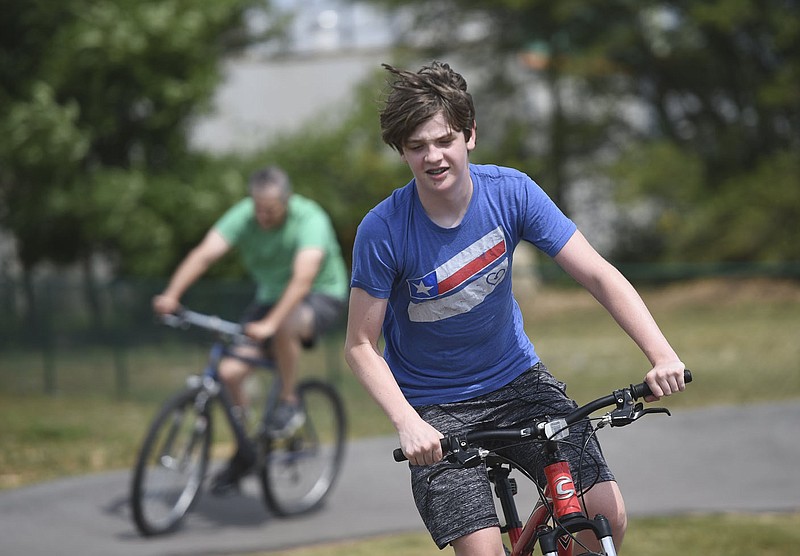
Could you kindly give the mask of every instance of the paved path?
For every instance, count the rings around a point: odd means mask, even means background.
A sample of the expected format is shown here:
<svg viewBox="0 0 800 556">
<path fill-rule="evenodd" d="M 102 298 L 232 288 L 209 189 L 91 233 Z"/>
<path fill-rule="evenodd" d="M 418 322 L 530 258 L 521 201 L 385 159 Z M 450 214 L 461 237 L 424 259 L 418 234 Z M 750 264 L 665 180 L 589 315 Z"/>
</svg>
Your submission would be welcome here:
<svg viewBox="0 0 800 556">
<path fill-rule="evenodd" d="M 141 538 L 134 530 L 127 505 L 129 473 L 124 471 L 59 480 L 0 493 L 0 553 L 4 556 L 39 556 L 59 554 L 82 556 L 160 556 L 241 554 L 422 528 L 410 496 L 406 467 L 391 461 L 394 438 L 378 438 L 350 443 L 343 476 L 324 509 L 312 515 L 288 520 L 273 518 L 263 508 L 255 480 L 247 484 L 242 496 L 221 500 L 206 496 L 176 534 L 152 539 Z M 700 410 L 678 410 L 672 418 L 653 416 L 628 428 L 601 431 L 604 450 L 620 482 L 631 516 L 700 511 L 800 511 L 800 474 L 796 473 L 800 459 L 800 401 L 742 408 L 725 407 Z M 523 489 L 517 501 L 522 506 L 529 491 Z"/>
</svg>

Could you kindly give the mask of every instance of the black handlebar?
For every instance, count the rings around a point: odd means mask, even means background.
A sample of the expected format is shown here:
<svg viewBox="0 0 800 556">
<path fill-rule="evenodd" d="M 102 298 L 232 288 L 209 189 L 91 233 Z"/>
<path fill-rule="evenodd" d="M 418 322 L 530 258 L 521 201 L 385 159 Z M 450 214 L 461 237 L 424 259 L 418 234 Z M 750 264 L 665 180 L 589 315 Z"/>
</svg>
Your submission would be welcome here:
<svg viewBox="0 0 800 556">
<path fill-rule="evenodd" d="M 445 454 L 453 452 L 460 448 L 459 443 L 467 441 L 472 443 L 487 439 L 496 440 L 521 441 L 525 439 L 532 440 L 546 440 L 544 429 L 537 422 L 533 427 L 521 429 L 499 429 L 471 432 L 460 439 L 456 436 L 448 436 L 441 439 L 442 450 Z M 622 406 L 626 391 L 634 401 L 652 394 L 648 385 L 643 382 L 638 384 L 632 384 L 611 394 L 592 401 L 578 408 L 562 419 L 566 427 L 585 418 L 594 412 L 602 408 L 615 405 Z M 399 447 L 392 452 L 395 462 L 407 461 L 406 456 Z M 686 384 L 692 382 L 692 374 L 687 368 L 684 372 L 684 380 Z M 631 423 L 633 419 L 623 424 Z"/>
<path fill-rule="evenodd" d="M 163 323 L 174 328 L 186 328 L 190 326 L 195 326 L 209 331 L 231 336 L 244 336 L 243 328 L 241 324 L 225 320 L 219 317 L 195 312 L 184 308 L 172 314 L 161 315 L 160 318 Z"/>
</svg>

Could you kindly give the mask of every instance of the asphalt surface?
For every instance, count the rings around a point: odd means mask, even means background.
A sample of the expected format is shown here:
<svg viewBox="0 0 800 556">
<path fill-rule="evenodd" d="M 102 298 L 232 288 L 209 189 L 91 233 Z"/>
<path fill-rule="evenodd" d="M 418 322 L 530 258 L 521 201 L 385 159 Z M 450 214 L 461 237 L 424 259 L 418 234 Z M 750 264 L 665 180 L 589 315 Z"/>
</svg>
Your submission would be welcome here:
<svg viewBox="0 0 800 556">
<path fill-rule="evenodd" d="M 241 496 L 221 499 L 205 496 L 175 534 L 148 539 L 139 536 L 132 523 L 127 503 L 129 471 L 122 471 L 71 478 L 0 492 L 0 556 L 76 555 L 159 556 L 241 554 L 392 533 L 423 530 L 410 495 L 406 465 L 394 463 L 390 455 L 397 442 L 389 437 L 350 442 L 343 475 L 325 507 L 312 515 L 289 519 L 276 519 L 264 509 L 256 481 L 248 481 Z M 626 428 L 600 430 L 605 453 L 619 481 L 631 516 L 675 514 L 689 512 L 800 511 L 800 475 L 797 471 L 800 460 L 800 401 L 764 405 L 675 411 L 673 417 L 652 416 Z M 533 493 L 522 487 L 517 502 L 523 513 Z"/>
</svg>

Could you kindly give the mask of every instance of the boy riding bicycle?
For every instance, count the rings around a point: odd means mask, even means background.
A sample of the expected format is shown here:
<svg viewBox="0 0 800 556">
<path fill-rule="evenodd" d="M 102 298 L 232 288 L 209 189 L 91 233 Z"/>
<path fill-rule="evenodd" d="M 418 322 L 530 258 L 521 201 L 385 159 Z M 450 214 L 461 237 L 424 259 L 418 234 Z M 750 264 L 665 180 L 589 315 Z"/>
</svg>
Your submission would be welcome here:
<svg viewBox="0 0 800 556">
<path fill-rule="evenodd" d="M 529 177 L 513 169 L 469 163 L 469 156 L 477 140 L 474 107 L 464 79 L 447 65 L 435 62 L 415 73 L 384 66 L 391 74 L 390 92 L 380 118 L 383 138 L 410 167 L 414 179 L 371 210 L 359 225 L 354 248 L 346 357 L 355 374 L 391 420 L 398 433 L 401 447 L 411 464 L 412 489 L 419 512 L 439 548 L 451 544 L 458 555 L 504 555 L 500 530 L 484 468 L 448 470 L 429 483 L 427 478 L 443 465 L 440 437 L 484 422 L 496 427 L 512 426 L 545 414 L 567 414 L 574 406 L 563 386 L 544 366 L 524 330 L 521 311 L 512 294 L 511 267 L 515 246 L 524 239 L 552 257 L 568 273 L 591 292 L 642 350 L 653 367 L 644 377 L 657 399 L 684 389 L 683 366 L 631 284 L 592 248 L 577 228 Z M 601 481 L 585 496 L 588 514 L 603 513 L 610 520 L 616 543 L 621 543 L 627 520 L 622 497 L 594 437 L 587 448 Z M 532 444 L 520 449 L 530 468 L 540 467 L 541 455 Z M 383 355 L 377 346 L 381 333 L 386 343 Z"/>
</svg>

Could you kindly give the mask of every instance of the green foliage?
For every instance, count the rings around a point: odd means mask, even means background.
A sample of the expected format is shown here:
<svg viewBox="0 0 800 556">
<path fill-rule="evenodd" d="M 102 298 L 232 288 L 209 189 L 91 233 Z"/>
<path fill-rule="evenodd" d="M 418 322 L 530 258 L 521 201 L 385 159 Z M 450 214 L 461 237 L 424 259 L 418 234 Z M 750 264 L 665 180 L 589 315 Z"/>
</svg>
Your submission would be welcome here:
<svg viewBox="0 0 800 556">
<path fill-rule="evenodd" d="M 192 115 L 207 102 L 219 81 L 218 62 L 228 48 L 227 33 L 237 31 L 245 2 L 237 0 L 201 4 L 176 0 L 154 2 L 116 0 L 101 2 L 75 2 L 73 8 L 81 14 L 56 30 L 52 39 L 52 52 L 44 61 L 43 71 L 63 98 L 75 99 L 82 108 L 82 120 L 92 130 L 93 154 L 101 164 L 123 166 L 141 160 L 150 168 L 159 168 L 172 163 L 171 157 L 180 154 L 185 147 L 185 127 Z"/>
<path fill-rule="evenodd" d="M 258 0 L 222 0 L 205 4 L 180 0 L 67 0 L 63 2 L 19 1 L 5 3 L 0 36 L 0 102 L 5 108 L 0 114 L 0 131 L 6 139 L 0 147 L 0 226 L 15 235 L 23 264 L 29 271 L 44 259 L 68 264 L 87 258 L 100 247 L 116 256 L 122 269 L 145 275 L 164 271 L 161 263 L 172 255 L 169 251 L 154 258 L 149 251 L 168 247 L 177 212 L 166 214 L 158 208 L 159 197 L 180 181 L 186 187 L 204 180 L 193 174 L 205 166 L 188 153 L 186 128 L 205 109 L 219 81 L 219 63 L 223 56 L 249 39 L 243 25 L 243 15 L 250 6 L 267 6 Z M 184 199 L 192 198 L 192 192 L 184 190 Z"/>
<path fill-rule="evenodd" d="M 108 169 L 94 173 L 90 180 L 78 185 L 82 195 L 70 197 L 66 202 L 72 202 L 71 211 L 83 219 L 94 250 L 105 253 L 116 262 L 121 274 L 148 277 L 161 277 L 178 263 L 220 216 L 223 209 L 246 195 L 245 175 L 234 169 L 237 161 L 195 156 L 188 158 L 169 172 L 154 173 L 135 168 L 131 170 Z M 239 275 L 241 270 L 237 264 L 230 264 L 226 262 L 211 270 L 210 276 L 229 274 Z"/>
<path fill-rule="evenodd" d="M 88 147 L 87 134 L 79 129 L 77 123 L 80 109 L 74 100 L 61 105 L 55 100 L 53 88 L 45 82 L 37 81 L 32 83 L 30 97 L 10 104 L 4 118 L 0 122 L 3 141 L 0 145 L 4 173 L 9 173 L 11 167 L 16 166 L 19 171 L 31 176 L 41 172 L 44 178 L 52 177 L 46 173 L 49 160 L 54 160 L 68 164 L 77 162 L 86 154 Z"/>
<path fill-rule="evenodd" d="M 651 260 L 656 256 L 662 256 L 671 249 L 679 262 L 685 260 L 685 248 L 690 246 L 690 242 L 681 242 L 681 249 L 676 249 L 680 237 L 688 238 L 695 234 L 698 228 L 703 229 L 707 223 L 696 218 L 696 193 L 703 188 L 704 172 L 701 157 L 683 151 L 673 143 L 666 141 L 643 143 L 632 147 L 606 170 L 617 185 L 618 202 L 623 209 L 623 213 L 618 224 L 619 238 L 615 251 L 616 258 L 628 261 Z"/>
<path fill-rule="evenodd" d="M 643 210 L 647 216 L 642 222 L 628 217 L 616 251 L 617 256 L 629 261 L 646 260 L 655 256 L 671 261 L 740 262 L 754 261 L 771 262 L 800 260 L 800 230 L 795 224 L 800 218 L 800 163 L 796 152 L 781 151 L 763 157 L 756 168 L 721 180 L 711 188 L 705 174 L 707 169 L 701 156 L 682 149 L 674 143 L 663 141 L 635 146 L 609 170 L 620 183 L 620 207 L 634 214 Z"/>
<path fill-rule="evenodd" d="M 640 97 L 657 117 L 655 132 L 641 137 L 649 146 L 638 144 L 621 155 L 628 172 L 620 180 L 631 182 L 644 172 L 654 178 L 649 183 L 640 180 L 639 194 L 653 204 L 653 219 L 635 231 L 639 238 L 656 236 L 670 239 L 654 247 L 653 242 L 646 242 L 651 250 L 639 250 L 632 258 L 654 257 L 700 261 L 778 261 L 797 260 L 800 231 L 789 223 L 800 218 L 797 196 L 800 189 L 800 173 L 794 159 L 800 145 L 800 45 L 800 10 L 795 2 L 770 1 L 764 2 L 732 0 L 712 3 L 686 1 L 668 10 L 655 4 L 646 12 L 656 27 L 636 40 L 643 47 L 633 56 L 632 42 L 624 43 L 611 55 L 633 77 Z M 667 142 L 671 147 L 673 164 L 639 169 L 626 159 L 644 150 L 659 150 Z"/>
<path fill-rule="evenodd" d="M 0 223 L 14 230 L 20 243 L 19 255 L 24 266 L 32 266 L 43 252 L 50 253 L 56 261 L 68 261 L 75 258 L 81 246 L 68 238 L 74 239 L 79 223 L 48 190 L 57 195 L 64 192 L 76 175 L 75 166 L 87 153 L 89 146 L 88 134 L 78 126 L 79 109 L 74 100 L 61 105 L 56 101 L 52 87 L 42 81 L 32 82 L 30 98 L 12 101 L 5 115 L 0 117 L 0 136 L 4 137 L 0 144 Z M 37 217 L 43 214 L 48 216 L 44 219 Z"/>
<path fill-rule="evenodd" d="M 712 230 L 724 230 L 716 244 L 717 252 L 713 254 L 705 253 L 707 260 L 764 261 L 800 260 L 800 228 L 796 225 L 800 219 L 800 161 L 797 151 L 783 151 L 762 158 L 752 171 L 728 179 L 717 198 L 705 205 L 707 212 L 707 226 L 692 237 L 686 238 L 694 245 L 713 239 L 709 237 Z"/>
</svg>

